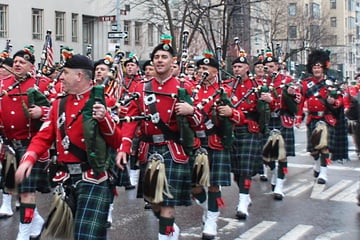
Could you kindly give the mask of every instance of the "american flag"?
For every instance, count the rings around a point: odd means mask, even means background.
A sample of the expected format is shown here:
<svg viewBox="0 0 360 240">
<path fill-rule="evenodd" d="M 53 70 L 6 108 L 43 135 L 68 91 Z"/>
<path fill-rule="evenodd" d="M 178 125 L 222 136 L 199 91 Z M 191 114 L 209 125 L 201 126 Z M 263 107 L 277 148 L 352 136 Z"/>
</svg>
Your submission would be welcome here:
<svg viewBox="0 0 360 240">
<path fill-rule="evenodd" d="M 46 36 L 46 62 L 48 67 L 53 67 L 54 65 L 54 55 L 52 45 L 51 32 L 48 32 Z"/>
</svg>

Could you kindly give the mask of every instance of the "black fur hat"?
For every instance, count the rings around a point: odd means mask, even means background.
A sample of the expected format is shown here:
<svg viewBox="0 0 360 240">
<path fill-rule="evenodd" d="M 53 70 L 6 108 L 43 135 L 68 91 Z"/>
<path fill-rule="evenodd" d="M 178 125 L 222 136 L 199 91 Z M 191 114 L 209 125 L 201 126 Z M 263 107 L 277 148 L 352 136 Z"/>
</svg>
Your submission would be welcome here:
<svg viewBox="0 0 360 240">
<path fill-rule="evenodd" d="M 330 52 L 319 49 L 318 49 L 311 52 L 308 57 L 307 64 L 307 70 L 311 75 L 312 73 L 312 67 L 317 64 L 320 64 L 323 68 L 325 72 L 330 66 L 330 58 L 329 56 Z"/>
</svg>

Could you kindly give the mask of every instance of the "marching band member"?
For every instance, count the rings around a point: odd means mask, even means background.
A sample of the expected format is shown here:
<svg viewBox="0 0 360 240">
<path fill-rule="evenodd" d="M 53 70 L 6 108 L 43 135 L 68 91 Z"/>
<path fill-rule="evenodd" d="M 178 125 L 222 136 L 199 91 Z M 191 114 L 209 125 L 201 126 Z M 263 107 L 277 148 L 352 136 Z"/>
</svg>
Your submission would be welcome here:
<svg viewBox="0 0 360 240">
<path fill-rule="evenodd" d="M 297 115 L 297 121 L 296 126 L 299 127 L 303 119 L 303 107 L 305 102 L 307 102 L 308 110 L 308 114 L 306 120 L 307 132 L 308 138 L 307 145 L 307 149 L 311 154 L 315 161 L 314 166 L 314 175 L 317 179 L 317 184 L 325 184 L 328 179 L 327 176 L 327 166 L 331 163 L 330 154 L 335 144 L 334 127 L 337 122 L 334 112 L 342 105 L 342 97 L 332 95 L 329 87 L 326 81 L 326 71 L 330 65 L 330 61 L 328 53 L 323 50 L 315 50 L 308 56 L 307 70 L 312 76 L 302 81 L 302 91 L 303 99 L 301 102 L 299 111 Z"/>
<path fill-rule="evenodd" d="M 234 103 L 238 105 L 236 109 L 244 113 L 242 124 L 237 124 L 235 128 L 235 139 L 233 147 L 232 166 L 232 171 L 234 174 L 234 179 L 239 188 L 239 197 L 236 215 L 237 219 L 246 219 L 249 214 L 248 211 L 248 207 L 251 202 L 249 191 L 251 186 L 251 178 L 261 163 L 261 154 L 263 134 L 266 130 L 266 124 L 264 123 L 260 124 L 260 115 L 267 112 L 263 109 L 258 109 L 260 105 L 264 106 L 273 99 L 270 94 L 265 92 L 261 92 L 260 89 L 262 82 L 249 77 L 249 72 L 250 70 L 249 63 L 244 52 L 241 52 L 239 57 L 232 62 L 233 71 L 236 78 L 231 82 L 229 83 L 233 88 L 231 97 Z"/>
<path fill-rule="evenodd" d="M 106 155 L 108 147 L 117 148 L 120 144 L 120 131 L 106 109 L 103 89 L 92 85 L 93 63 L 84 55 L 75 55 L 65 61 L 63 73 L 63 80 L 64 89 L 67 95 L 54 101 L 49 116 L 38 133 L 32 140 L 23 157 L 16 173 L 17 182 L 25 182 L 34 171 L 33 165 L 38 162 L 38 158 L 55 142 L 58 155 L 58 162 L 60 167 L 53 180 L 68 188 L 74 188 L 76 210 L 73 214 L 74 222 L 70 227 L 73 231 L 73 239 L 106 239 L 107 231 L 106 227 L 109 207 L 112 199 L 113 191 L 110 181 L 108 158 Z M 94 128 L 86 130 L 89 124 L 95 123 Z M 27 222 L 31 214 L 25 214 Z M 100 96 L 95 96 L 99 94 L 95 90 L 100 90 Z"/>
<path fill-rule="evenodd" d="M 18 240 L 26 239 L 27 240 L 31 237 L 36 237 L 40 235 L 44 221 L 39 213 L 35 203 L 35 191 L 51 192 L 48 179 L 45 168 L 48 163 L 49 157 L 46 153 L 34 167 L 32 173 L 17 187 L 14 179 L 10 179 L 6 176 L 14 176 L 15 169 L 34 135 L 37 133 L 39 125 L 46 119 L 49 109 L 49 105 L 42 106 L 34 101 L 33 96 L 29 95 L 29 91 L 37 92 L 42 96 L 46 103 L 48 103 L 45 96 L 41 94 L 45 92 L 49 83 L 48 78 L 33 78 L 30 73 L 34 71 L 34 67 L 35 59 L 32 47 L 27 47 L 15 53 L 13 57 L 13 75 L 3 80 L 3 84 L 1 87 L 2 96 L 0 101 L 1 107 L 1 121 L 3 124 L 3 130 L 4 142 L 14 153 L 6 155 L 8 159 L 4 160 L 12 162 L 6 174 L 4 175 L 5 183 L 4 190 L 8 189 L 11 191 L 18 192 L 20 197 L 20 220 L 19 229 L 17 237 Z"/>
<path fill-rule="evenodd" d="M 291 77 L 280 73 L 280 66 L 279 59 L 271 55 L 271 50 L 266 52 L 266 55 L 264 59 L 264 64 L 268 75 L 266 84 L 272 94 L 273 100 L 270 104 L 271 113 L 270 115 L 269 130 L 276 134 L 276 131 L 280 131 L 280 135 L 278 134 L 271 135 L 270 138 L 267 138 L 267 143 L 272 143 L 268 140 L 275 140 L 275 138 L 280 140 L 280 142 L 284 141 L 285 148 L 281 144 L 278 150 L 281 154 L 267 158 L 263 156 L 264 162 L 269 166 L 272 173 L 271 183 L 274 193 L 274 200 L 282 200 L 284 196 L 283 189 L 286 174 L 288 173 L 287 162 L 287 157 L 291 156 L 295 156 L 295 138 L 294 133 L 295 115 L 298 110 L 298 105 L 301 99 L 300 89 L 296 85 L 292 83 L 293 81 Z M 264 149 L 267 148 L 265 144 Z"/>
<path fill-rule="evenodd" d="M 198 91 L 194 97 L 194 106 L 200 106 L 204 121 L 200 126 L 196 128 L 196 135 L 199 140 L 195 154 L 193 168 L 193 184 L 192 195 L 195 200 L 203 209 L 203 221 L 204 225 L 202 233 L 202 239 L 215 239 L 217 232 L 217 221 L 220 214 L 219 208 L 223 207 L 224 203 L 221 194 L 221 187 L 231 185 L 231 159 L 230 150 L 232 146 L 233 128 L 233 123 L 239 123 L 241 118 L 239 112 L 233 112 L 232 107 L 225 103 L 221 103 L 223 96 L 230 97 L 231 88 L 226 85 L 221 86 L 218 77 L 219 65 L 218 61 L 213 58 L 211 52 L 206 52 L 204 57 L 196 63 L 198 70 L 198 74 L 202 76 L 202 80 L 199 83 Z M 208 181 L 201 181 L 206 176 Z M 225 118 L 230 121 L 219 120 Z M 197 174 L 202 169 L 202 174 Z M 230 130 L 225 132 L 225 128 Z"/>
<path fill-rule="evenodd" d="M 139 99 L 131 102 L 128 111 L 127 116 L 146 116 L 150 114 L 151 120 L 142 121 L 140 126 L 142 135 L 139 151 L 139 162 L 149 161 L 144 179 L 144 196 L 152 205 L 152 209 L 155 215 L 159 220 L 159 228 L 158 239 L 179 239 L 179 229 L 175 222 L 175 207 L 183 205 L 187 206 L 191 204 L 190 194 L 191 184 L 189 158 L 186 154 L 183 147 L 179 143 L 179 127 L 176 120 L 177 115 L 185 117 L 193 127 L 201 123 L 201 114 L 192 106 L 188 103 L 179 101 L 171 96 L 177 92 L 180 85 L 179 80 L 173 77 L 171 67 L 175 53 L 170 44 L 171 40 L 167 37 L 163 36 L 163 42 L 154 48 L 151 54 L 151 58 L 156 72 L 156 76 L 150 80 L 139 83 L 136 87 L 135 91 L 141 94 Z M 135 122 L 131 122 L 122 124 L 122 143 L 117 155 L 116 162 L 118 167 L 122 168 L 122 164 L 126 162 L 131 150 L 132 140 L 138 124 Z M 190 92 L 190 86 L 187 86 L 187 92 Z"/>
<path fill-rule="evenodd" d="M 346 116 L 350 121 L 349 128 L 351 136 L 352 135 L 354 143 L 355 143 L 356 151 L 358 159 L 360 160 L 360 74 L 359 74 L 355 77 L 355 81 L 353 86 L 349 86 L 345 91 L 344 102 L 344 112 Z"/>
</svg>

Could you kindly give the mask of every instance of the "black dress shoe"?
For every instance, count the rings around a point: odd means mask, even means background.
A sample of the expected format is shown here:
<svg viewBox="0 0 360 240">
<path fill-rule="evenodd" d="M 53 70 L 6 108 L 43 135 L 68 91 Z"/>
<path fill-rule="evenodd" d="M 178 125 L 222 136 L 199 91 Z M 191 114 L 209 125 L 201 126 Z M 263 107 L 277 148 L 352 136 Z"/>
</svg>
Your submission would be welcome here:
<svg viewBox="0 0 360 240">
<path fill-rule="evenodd" d="M 145 210 L 149 210 L 152 209 L 151 204 L 149 202 L 145 202 L 144 208 Z"/>
<path fill-rule="evenodd" d="M 322 178 L 318 178 L 317 181 L 318 184 L 326 184 L 326 180 Z"/>
<path fill-rule="evenodd" d="M 136 186 L 132 185 L 127 185 L 126 187 L 125 185 L 125 190 L 131 190 L 136 188 Z"/>
<path fill-rule="evenodd" d="M 313 173 L 314 178 L 317 178 L 318 177 L 320 172 L 314 170 Z"/>
<path fill-rule="evenodd" d="M 274 199 L 277 200 L 283 200 L 283 195 L 278 193 L 274 193 Z"/>
<path fill-rule="evenodd" d="M 260 181 L 266 182 L 267 180 L 268 182 L 268 178 L 264 175 L 260 175 Z"/>
<path fill-rule="evenodd" d="M 202 236 L 202 240 L 211 240 L 215 239 L 215 236 L 213 235 L 208 235 L 203 233 Z"/>
<path fill-rule="evenodd" d="M 239 220 L 244 220 L 248 217 L 247 216 L 246 214 L 239 211 L 237 211 L 236 216 Z"/>
</svg>

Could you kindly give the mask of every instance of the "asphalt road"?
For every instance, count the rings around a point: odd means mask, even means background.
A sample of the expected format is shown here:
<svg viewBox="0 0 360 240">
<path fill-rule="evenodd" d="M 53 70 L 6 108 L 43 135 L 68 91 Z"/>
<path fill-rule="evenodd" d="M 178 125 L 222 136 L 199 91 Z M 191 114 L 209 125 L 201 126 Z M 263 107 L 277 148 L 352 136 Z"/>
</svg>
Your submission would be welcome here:
<svg viewBox="0 0 360 240">
<path fill-rule="evenodd" d="M 360 161 L 356 159 L 354 148 L 350 138 L 349 153 L 350 161 L 336 162 L 329 166 L 328 176 L 329 180 L 325 186 L 316 184 L 312 175 L 312 161 L 305 150 L 305 128 L 296 129 L 296 148 L 297 156 L 289 159 L 289 172 L 284 188 L 285 197 L 283 201 L 275 201 L 272 196 L 270 182 L 261 182 L 258 176 L 254 176 L 251 192 L 252 205 L 249 209 L 249 216 L 246 221 L 240 221 L 235 218 L 236 209 L 238 198 L 238 190 L 235 184 L 229 187 L 224 187 L 222 191 L 226 206 L 222 210 L 218 223 L 218 239 L 227 240 L 252 239 L 279 240 L 338 240 L 342 239 L 351 240 L 360 240 L 360 207 L 356 205 L 356 192 L 359 186 L 360 166 Z M 136 198 L 136 190 L 126 191 L 122 188 L 118 188 L 119 196 L 115 200 L 114 221 L 108 232 L 108 238 L 112 240 L 122 240 L 157 239 L 158 223 L 150 210 L 144 210 L 144 201 Z M 200 207 L 195 204 L 189 207 L 180 207 L 176 209 L 177 216 L 176 221 L 182 231 L 180 239 L 185 240 L 201 239 L 202 223 L 202 212 Z M 0 220 L 0 240 L 12 240 L 16 238 L 18 223 L 18 213 L 12 217 Z M 51 194 L 39 195 L 38 200 L 39 210 L 42 216 L 46 216 L 51 202 Z"/>
</svg>

